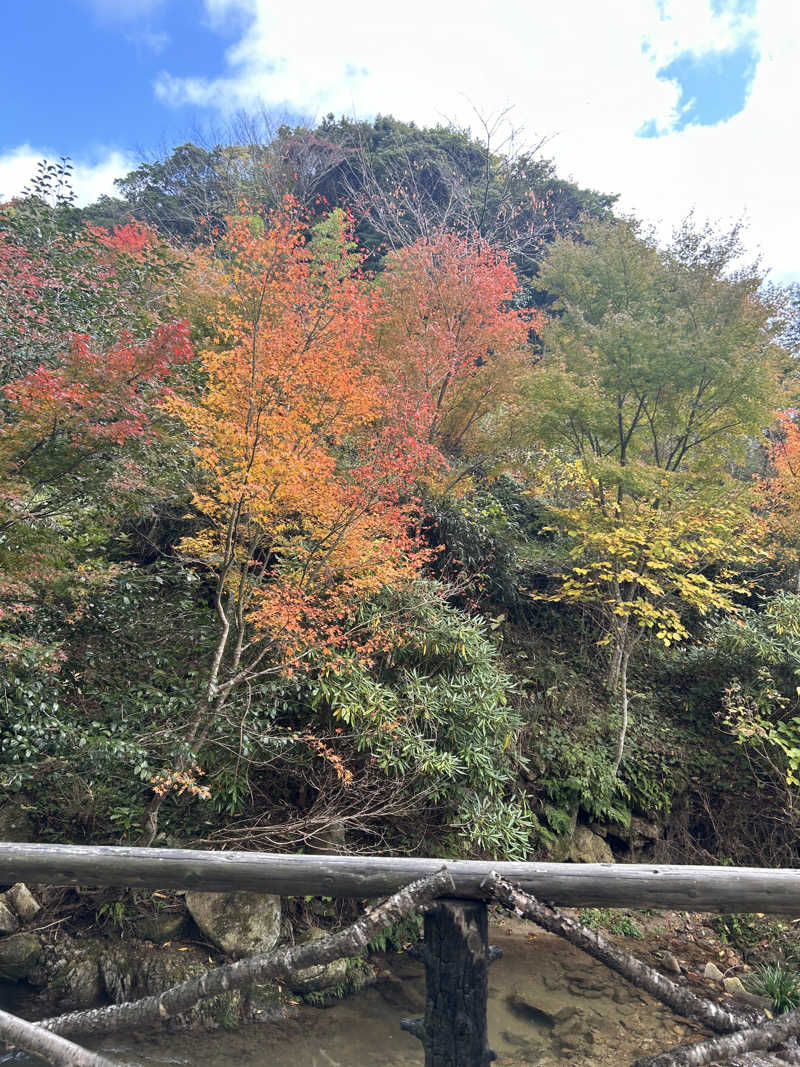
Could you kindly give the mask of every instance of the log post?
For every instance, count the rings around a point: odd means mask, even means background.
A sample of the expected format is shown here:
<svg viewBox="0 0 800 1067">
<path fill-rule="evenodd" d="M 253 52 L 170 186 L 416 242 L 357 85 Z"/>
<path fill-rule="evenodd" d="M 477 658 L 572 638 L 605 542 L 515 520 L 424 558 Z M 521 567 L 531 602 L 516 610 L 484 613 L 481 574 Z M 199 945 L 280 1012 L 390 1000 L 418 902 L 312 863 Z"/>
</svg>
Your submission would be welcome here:
<svg viewBox="0 0 800 1067">
<path fill-rule="evenodd" d="M 438 899 L 426 913 L 424 920 L 424 958 L 426 974 L 426 1010 L 424 1020 L 403 1020 L 401 1025 L 420 1039 L 425 1050 L 425 1067 L 487 1067 L 496 1057 L 488 1047 L 487 1026 L 488 973 L 489 957 L 487 904 L 481 900 Z"/>
</svg>

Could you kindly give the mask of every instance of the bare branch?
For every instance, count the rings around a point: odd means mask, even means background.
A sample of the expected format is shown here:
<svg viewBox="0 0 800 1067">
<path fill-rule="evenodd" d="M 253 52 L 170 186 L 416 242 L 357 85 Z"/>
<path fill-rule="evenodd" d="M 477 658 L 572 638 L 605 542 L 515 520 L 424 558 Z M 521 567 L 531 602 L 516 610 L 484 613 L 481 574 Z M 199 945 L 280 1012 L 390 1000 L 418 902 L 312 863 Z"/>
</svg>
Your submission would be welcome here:
<svg viewBox="0 0 800 1067">
<path fill-rule="evenodd" d="M 41 1056 L 57 1067 L 113 1067 L 110 1060 L 84 1049 L 61 1037 L 43 1030 L 37 1025 L 26 1021 L 10 1013 L 0 1011 L 0 1038 L 10 1046 Z"/>
<path fill-rule="evenodd" d="M 210 970 L 201 976 L 181 983 L 159 994 L 123 1004 L 70 1013 L 43 1021 L 39 1025 L 54 1033 L 109 1033 L 128 1028 L 159 1024 L 189 1010 L 199 1002 L 231 991 L 278 978 L 286 981 L 297 971 L 313 966 L 360 955 L 372 939 L 383 930 L 430 903 L 438 896 L 455 890 L 453 880 L 445 867 L 434 875 L 410 884 L 383 902 L 371 908 L 350 927 L 318 940 L 245 959 Z"/>
</svg>

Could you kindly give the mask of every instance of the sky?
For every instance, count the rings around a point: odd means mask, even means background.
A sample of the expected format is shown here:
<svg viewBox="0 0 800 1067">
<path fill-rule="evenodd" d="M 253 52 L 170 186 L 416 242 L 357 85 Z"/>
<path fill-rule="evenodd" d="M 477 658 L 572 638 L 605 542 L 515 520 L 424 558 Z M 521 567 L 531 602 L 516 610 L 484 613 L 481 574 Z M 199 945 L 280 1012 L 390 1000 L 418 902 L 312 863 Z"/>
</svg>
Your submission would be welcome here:
<svg viewBox="0 0 800 1067">
<path fill-rule="evenodd" d="M 554 159 L 559 173 L 585 186 L 620 194 L 620 210 L 637 214 L 666 233 L 689 213 L 722 226 L 744 216 L 750 253 L 761 256 L 774 281 L 800 280 L 800 215 L 797 210 L 800 151 L 800 0 L 405 0 L 391 5 L 370 0 L 303 0 L 5 0 L 0 54 L 0 200 L 23 189 L 41 158 L 71 157 L 80 202 L 113 192 L 114 178 L 188 140 L 212 140 L 244 111 L 264 110 L 280 118 L 312 120 L 330 113 L 368 119 L 382 113 L 423 124 L 452 122 L 477 132 L 495 124 L 497 145 L 512 129 L 520 146 L 542 144 L 541 154 Z"/>
</svg>

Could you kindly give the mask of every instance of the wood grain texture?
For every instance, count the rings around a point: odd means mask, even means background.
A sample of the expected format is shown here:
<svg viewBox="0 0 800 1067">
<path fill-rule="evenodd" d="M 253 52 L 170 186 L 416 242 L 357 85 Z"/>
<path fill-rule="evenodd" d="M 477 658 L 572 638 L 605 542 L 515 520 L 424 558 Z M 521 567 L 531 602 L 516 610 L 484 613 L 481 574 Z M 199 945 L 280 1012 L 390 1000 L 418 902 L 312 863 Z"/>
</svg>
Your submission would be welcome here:
<svg viewBox="0 0 800 1067">
<path fill-rule="evenodd" d="M 96 886 L 126 886 L 156 889 L 179 888 L 213 891 L 245 890 L 283 895 L 323 895 L 360 898 L 387 896 L 407 884 L 435 873 L 446 863 L 460 898 L 485 898 L 482 884 L 492 871 L 543 901 L 560 906 L 589 906 L 675 908 L 694 911 L 755 912 L 800 916 L 800 870 L 666 865 L 537 863 L 458 861 L 430 858 L 330 855 L 300 855 L 100 846 L 0 843 L 0 882 Z"/>
</svg>

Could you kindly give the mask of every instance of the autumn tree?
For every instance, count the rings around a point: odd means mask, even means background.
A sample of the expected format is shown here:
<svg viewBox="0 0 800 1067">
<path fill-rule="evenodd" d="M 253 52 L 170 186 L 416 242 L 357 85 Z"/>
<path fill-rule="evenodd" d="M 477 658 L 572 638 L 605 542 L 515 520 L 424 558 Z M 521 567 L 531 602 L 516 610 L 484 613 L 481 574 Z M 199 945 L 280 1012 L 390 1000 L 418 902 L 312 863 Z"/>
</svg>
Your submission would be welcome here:
<svg viewBox="0 0 800 1067">
<path fill-rule="evenodd" d="M 178 317 L 175 308 L 182 258 L 150 229 L 134 220 L 112 229 L 86 224 L 74 202 L 68 161 L 60 165 L 42 163 L 29 189 L 16 200 L 0 205 L 0 383 L 6 383 L 43 363 L 56 362 L 72 333 L 87 336 L 91 344 L 102 347 L 115 342 L 124 331 L 137 342 L 143 341 L 159 323 Z"/>
<path fill-rule="evenodd" d="M 198 468 L 192 503 L 201 528 L 181 545 L 184 557 L 207 569 L 213 582 L 218 638 L 196 715 L 184 737 L 186 750 L 199 751 L 209 728 L 242 689 L 278 672 L 291 675 L 311 650 L 332 659 L 346 646 L 368 656 L 377 634 L 369 635 L 353 624 L 353 613 L 360 603 L 387 585 L 401 585 L 416 575 L 421 557 L 415 539 L 414 479 L 437 458 L 431 444 L 400 418 L 406 412 L 396 393 L 375 374 L 368 358 L 377 300 L 360 275 L 343 215 L 338 216 L 306 242 L 302 222 L 289 205 L 268 219 L 245 215 L 228 220 L 227 236 L 205 265 L 217 298 L 198 357 L 203 386 L 196 395 L 174 395 L 168 406 L 189 432 Z M 160 797 L 151 805 L 149 835 L 153 835 Z"/>
<path fill-rule="evenodd" d="M 685 613 L 732 608 L 737 585 L 730 568 L 751 556 L 753 534 L 743 502 L 747 488 L 730 475 L 751 439 L 769 423 L 783 361 L 774 343 L 773 311 L 760 295 L 758 271 L 734 266 L 740 254 L 737 232 L 721 238 L 687 224 L 665 250 L 630 220 L 587 226 L 585 242 L 557 241 L 542 268 L 540 284 L 558 297 L 557 315 L 544 330 L 545 356 L 531 383 L 528 423 L 530 440 L 549 450 L 550 461 L 573 466 L 573 498 L 555 504 L 552 511 L 569 544 L 569 565 L 551 598 L 598 607 L 610 653 L 607 683 L 609 692 L 620 690 L 623 720 L 615 766 L 620 766 L 627 722 L 627 663 L 638 636 L 648 631 L 666 645 L 686 637 Z"/>
<path fill-rule="evenodd" d="M 523 314 L 511 305 L 519 283 L 506 255 L 478 237 L 468 238 L 442 232 L 387 255 L 380 283 L 384 298 L 375 348 L 378 373 L 411 409 L 406 417 L 414 421 L 420 434 L 441 449 L 458 468 L 460 458 L 479 448 L 481 438 L 489 429 L 486 421 L 513 398 L 530 359 L 529 332 L 542 321 L 536 313 Z"/>
<path fill-rule="evenodd" d="M 797 411 L 790 409 L 779 414 L 776 425 L 772 430 L 767 446 L 768 472 L 757 479 L 757 501 L 764 525 L 770 539 L 770 548 L 774 555 L 794 569 L 794 583 L 796 591 L 800 592 L 800 431 L 797 425 Z"/>
</svg>

